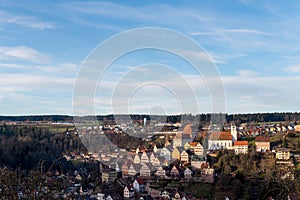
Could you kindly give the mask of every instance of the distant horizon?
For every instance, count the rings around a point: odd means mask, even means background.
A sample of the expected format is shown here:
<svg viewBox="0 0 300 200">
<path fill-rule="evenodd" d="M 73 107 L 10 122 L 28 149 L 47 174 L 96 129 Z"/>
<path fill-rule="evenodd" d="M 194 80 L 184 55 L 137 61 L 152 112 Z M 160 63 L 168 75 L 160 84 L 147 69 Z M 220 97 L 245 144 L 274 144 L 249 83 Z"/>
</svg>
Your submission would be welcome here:
<svg viewBox="0 0 300 200">
<path fill-rule="evenodd" d="M 205 114 L 203 115 L 212 114 L 216 114 L 235 115 L 243 115 L 262 114 L 276 114 L 274 113 L 283 114 L 295 114 L 300 113 L 300 111 L 293 111 L 295 112 L 290 111 L 286 111 L 280 112 L 275 111 L 273 112 L 262 112 L 244 113 L 198 113 L 196 114 L 192 113 L 174 114 L 153 114 L 139 113 L 121 114 L 105 114 L 87 115 L 82 115 L 82 116 L 66 114 L 33 114 L 15 115 L 0 115 L 2 117 L 17 117 L 36 116 L 63 116 L 74 117 L 74 116 L 79 117 L 83 117 L 102 116 L 110 116 L 127 115 L 143 115 L 156 116 L 154 115 L 161 116 L 173 116 L 186 115 L 190 115 L 194 116 L 196 115 L 200 115 Z"/>
</svg>

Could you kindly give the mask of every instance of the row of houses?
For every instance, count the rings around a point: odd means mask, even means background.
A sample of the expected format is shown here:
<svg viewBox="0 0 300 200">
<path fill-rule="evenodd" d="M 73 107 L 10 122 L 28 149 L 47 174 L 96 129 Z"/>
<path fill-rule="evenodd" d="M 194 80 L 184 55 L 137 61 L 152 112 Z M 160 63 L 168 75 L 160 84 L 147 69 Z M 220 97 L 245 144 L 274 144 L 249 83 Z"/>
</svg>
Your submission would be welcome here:
<svg viewBox="0 0 300 200">
<path fill-rule="evenodd" d="M 159 190 L 156 190 L 152 191 L 152 196 L 157 198 L 155 199 L 170 200 L 186 200 L 190 198 L 186 195 L 186 194 L 182 192 L 178 192 L 178 191 L 173 193 L 173 194 L 165 190 L 161 192 Z M 135 199 L 144 200 L 144 198 L 143 197 L 135 198 L 135 192 L 134 188 L 125 187 L 123 191 L 124 195 L 123 194 L 124 199 Z"/>
<path fill-rule="evenodd" d="M 234 150 L 236 154 L 247 154 L 248 152 L 248 141 L 238 141 L 237 138 L 237 130 L 236 126 L 231 125 L 231 130 L 230 132 L 226 131 L 216 132 L 208 132 L 206 137 L 208 149 L 210 151 L 222 149 Z M 256 151 L 259 152 L 263 152 L 270 151 L 270 139 L 269 137 L 257 136 L 255 139 Z"/>
<path fill-rule="evenodd" d="M 182 177 L 180 178 L 184 178 L 180 180 L 187 180 L 185 181 L 191 180 L 195 181 L 200 180 L 200 182 L 207 182 L 212 183 L 214 180 L 214 169 L 210 167 L 208 163 L 204 163 L 203 168 L 201 170 L 201 174 L 196 175 L 194 169 L 188 167 L 184 168 L 179 166 L 175 166 L 175 164 L 169 171 L 167 176 L 166 170 L 167 172 L 167 170 L 161 167 L 155 172 L 155 176 L 161 179 L 166 179 L 173 178 L 171 179 Z M 166 191 L 162 192 L 155 190 L 154 192 L 153 188 L 151 188 L 145 184 L 148 183 L 147 179 L 143 179 L 139 175 L 138 178 L 133 179 L 134 181 L 130 183 L 129 183 L 125 181 L 129 179 L 119 179 L 122 180 L 122 185 L 124 185 L 124 189 L 123 193 L 124 199 L 137 199 L 136 197 L 140 194 L 145 194 L 145 191 L 149 195 L 153 197 L 161 198 L 159 199 L 166 197 L 167 192 L 168 193 L 170 198 L 168 199 L 186 199 L 186 198 L 185 194 L 181 193 L 171 195 Z"/>
<path fill-rule="evenodd" d="M 249 125 L 245 124 L 238 127 L 239 132 L 241 136 L 255 136 L 268 133 L 272 133 L 289 132 L 293 131 L 297 132 L 300 132 L 300 125 L 282 125 L 278 124 L 266 125 L 268 124 L 262 125 Z"/>
<path fill-rule="evenodd" d="M 229 140 L 228 133 L 224 131 L 224 135 L 222 132 L 218 134 L 222 135 L 216 140 L 215 140 L 213 146 L 212 144 L 211 150 L 225 149 L 234 150 L 235 153 L 238 154 L 247 154 L 248 152 L 248 141 L 234 141 L 233 143 Z M 258 152 L 265 152 L 270 151 L 270 138 L 268 137 L 259 136 L 255 138 L 255 144 L 257 153 Z"/>
</svg>

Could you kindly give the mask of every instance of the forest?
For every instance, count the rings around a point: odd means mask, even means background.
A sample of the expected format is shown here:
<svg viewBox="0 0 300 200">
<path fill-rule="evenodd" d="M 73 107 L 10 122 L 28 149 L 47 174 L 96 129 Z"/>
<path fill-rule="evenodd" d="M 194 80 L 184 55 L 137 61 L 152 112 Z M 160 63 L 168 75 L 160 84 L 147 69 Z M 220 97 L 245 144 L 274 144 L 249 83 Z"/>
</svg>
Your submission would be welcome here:
<svg viewBox="0 0 300 200">
<path fill-rule="evenodd" d="M 272 113 L 259 113 L 237 114 L 225 114 L 225 118 L 226 122 L 236 121 L 236 123 L 263 122 L 281 122 L 286 121 L 295 123 L 296 121 L 300 121 L 300 113 L 296 112 L 276 112 Z M 206 122 L 210 122 L 212 115 L 223 115 L 221 114 L 206 114 L 202 113 L 203 114 L 193 114 L 171 115 L 167 116 L 159 115 L 150 115 L 130 114 L 132 121 L 139 121 L 145 118 L 148 120 L 154 120 L 162 122 L 170 122 L 175 123 L 184 120 Z M 41 121 L 62 122 L 73 122 L 73 117 L 66 115 L 36 115 L 30 116 L 0 116 L 0 121 L 12 121 L 16 122 L 33 121 Z M 96 115 L 97 119 L 100 121 L 109 121 L 114 120 L 115 115 Z M 94 119 L 94 116 L 86 116 L 82 117 L 77 117 L 82 119 L 89 120 Z M 117 116 L 122 116 L 121 114 Z"/>
<path fill-rule="evenodd" d="M 4 167 L 3 166 L 15 169 L 18 168 L 29 170 L 33 169 L 37 166 L 39 162 L 43 162 L 46 169 L 50 167 L 53 161 L 61 157 L 63 152 L 72 152 L 70 151 L 85 152 L 86 150 L 79 138 L 73 134 L 66 134 L 67 127 L 65 131 L 50 131 L 49 128 L 51 127 L 35 126 L 18 126 L 0 125 L 0 167 Z"/>
</svg>

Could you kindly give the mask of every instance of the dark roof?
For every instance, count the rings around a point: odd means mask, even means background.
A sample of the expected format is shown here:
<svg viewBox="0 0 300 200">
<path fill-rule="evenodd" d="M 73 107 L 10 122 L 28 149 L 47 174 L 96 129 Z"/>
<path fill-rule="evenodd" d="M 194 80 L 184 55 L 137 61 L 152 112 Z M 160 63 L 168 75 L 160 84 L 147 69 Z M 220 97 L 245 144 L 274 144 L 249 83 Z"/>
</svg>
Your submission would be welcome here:
<svg viewBox="0 0 300 200">
<path fill-rule="evenodd" d="M 139 179 L 136 179 L 139 185 L 143 185 L 144 183 L 144 181 L 143 180 L 138 178 Z"/>
<path fill-rule="evenodd" d="M 187 134 L 183 134 L 182 137 L 182 139 L 191 139 L 192 138 L 191 135 Z"/>
</svg>

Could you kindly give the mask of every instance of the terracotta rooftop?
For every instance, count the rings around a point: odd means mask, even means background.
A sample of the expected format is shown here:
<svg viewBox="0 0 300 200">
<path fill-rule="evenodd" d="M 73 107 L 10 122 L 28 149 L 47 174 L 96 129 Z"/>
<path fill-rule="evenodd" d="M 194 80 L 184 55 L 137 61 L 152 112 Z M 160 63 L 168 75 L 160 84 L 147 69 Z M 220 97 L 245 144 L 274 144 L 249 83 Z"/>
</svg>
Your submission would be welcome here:
<svg viewBox="0 0 300 200">
<path fill-rule="evenodd" d="M 144 181 L 143 180 L 138 178 L 139 179 L 136 179 L 139 185 L 144 184 Z"/>
<path fill-rule="evenodd" d="M 207 132 L 205 131 L 201 131 L 200 130 L 199 135 L 202 135 L 203 138 L 205 138 L 207 134 Z"/>
<path fill-rule="evenodd" d="M 259 136 L 255 138 L 255 141 L 258 142 L 270 142 L 270 138 L 268 137 Z"/>
<path fill-rule="evenodd" d="M 212 140 L 232 140 L 232 137 L 230 132 L 211 132 L 209 139 Z"/>
<path fill-rule="evenodd" d="M 144 146 L 138 146 L 139 151 L 142 152 L 146 151 L 148 149 Z"/>
<path fill-rule="evenodd" d="M 235 141 L 234 144 L 234 146 L 243 146 L 248 145 L 248 141 Z"/>
<path fill-rule="evenodd" d="M 186 134 L 192 134 L 192 129 L 191 124 L 188 124 L 188 126 L 187 124 L 183 130 L 183 133 Z"/>
<path fill-rule="evenodd" d="M 196 146 L 198 143 L 199 142 L 190 142 L 190 146 Z"/>
</svg>

